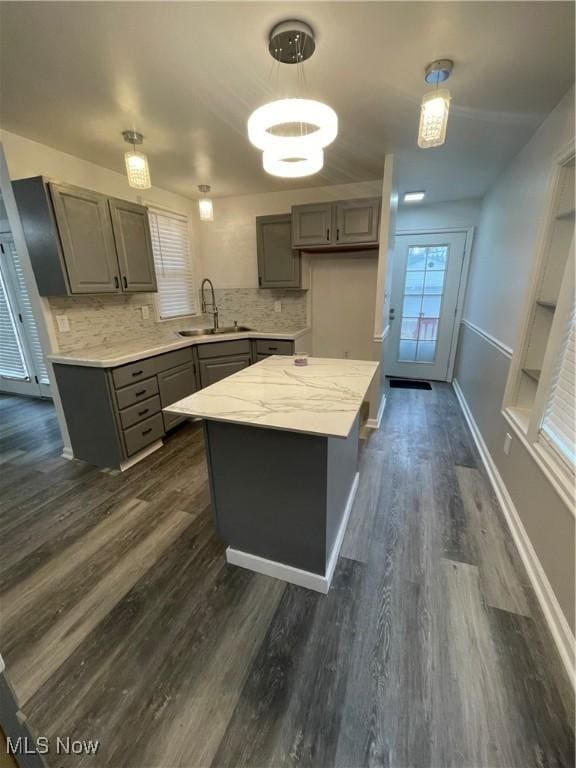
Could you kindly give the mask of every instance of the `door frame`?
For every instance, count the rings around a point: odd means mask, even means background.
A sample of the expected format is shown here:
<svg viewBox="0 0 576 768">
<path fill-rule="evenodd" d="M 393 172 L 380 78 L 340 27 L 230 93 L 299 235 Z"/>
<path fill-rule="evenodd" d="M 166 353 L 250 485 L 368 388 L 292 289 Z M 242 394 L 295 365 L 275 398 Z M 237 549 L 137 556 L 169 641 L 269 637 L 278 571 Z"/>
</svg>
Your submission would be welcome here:
<svg viewBox="0 0 576 768">
<path fill-rule="evenodd" d="M 457 301 L 452 334 L 447 372 L 447 383 L 452 381 L 459 335 L 467 289 L 470 261 L 475 230 L 475 226 L 467 227 L 458 226 L 454 227 L 441 227 L 397 229 L 394 237 L 405 236 L 418 236 L 452 234 L 465 234 L 464 251 L 458 287 Z M 390 339 L 389 333 L 386 339 Z"/>
</svg>

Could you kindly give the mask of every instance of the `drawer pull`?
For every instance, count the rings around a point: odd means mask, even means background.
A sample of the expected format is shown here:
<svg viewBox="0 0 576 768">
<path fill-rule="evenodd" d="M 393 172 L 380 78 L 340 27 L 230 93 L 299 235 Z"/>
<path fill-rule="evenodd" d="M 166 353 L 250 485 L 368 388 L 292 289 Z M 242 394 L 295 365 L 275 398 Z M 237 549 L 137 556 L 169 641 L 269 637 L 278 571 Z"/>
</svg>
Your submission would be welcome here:
<svg viewBox="0 0 576 768">
<path fill-rule="evenodd" d="M 278 349 L 278 347 L 276 346 L 270 346 L 268 347 L 269 351 L 277 351 Z"/>
<path fill-rule="evenodd" d="M 133 377 L 142 375 L 143 374 L 143 370 L 139 370 L 139 371 L 132 372 L 132 375 Z"/>
<path fill-rule="evenodd" d="M 138 410 L 138 415 L 141 416 L 142 416 L 149 412 L 149 408 L 146 408 L 146 409 L 139 411 Z"/>
<path fill-rule="evenodd" d="M 135 392 L 135 396 L 138 397 L 143 395 L 146 394 L 147 389 L 143 389 L 145 390 L 142 390 Z"/>
<path fill-rule="evenodd" d="M 142 431 L 142 436 L 143 436 L 151 432 L 152 430 L 152 428 L 147 428 L 147 429 Z"/>
</svg>

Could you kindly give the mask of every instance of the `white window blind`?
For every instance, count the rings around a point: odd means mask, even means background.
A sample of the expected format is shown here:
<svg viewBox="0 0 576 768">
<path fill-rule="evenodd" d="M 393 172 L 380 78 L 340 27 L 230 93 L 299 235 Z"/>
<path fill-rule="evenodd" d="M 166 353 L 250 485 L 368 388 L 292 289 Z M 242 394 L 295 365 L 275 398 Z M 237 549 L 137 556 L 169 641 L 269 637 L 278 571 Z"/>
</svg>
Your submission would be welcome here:
<svg viewBox="0 0 576 768">
<path fill-rule="evenodd" d="M 541 428 L 541 435 L 546 443 L 562 460 L 573 472 L 576 459 L 576 408 L 575 404 L 576 392 L 575 384 L 576 346 L 576 307 L 573 307 L 568 317 L 562 341 L 561 350 L 556 369 L 553 376 L 548 400 L 544 412 Z"/>
<path fill-rule="evenodd" d="M 16 322 L 9 300 L 6 285 L 0 269 L 0 376 L 9 379 L 29 380 L 29 376 L 17 329 Z"/>
<path fill-rule="evenodd" d="M 178 214 L 151 208 L 149 214 L 153 250 L 158 287 L 158 298 L 160 317 L 164 319 L 198 314 L 198 300 L 194 278 L 194 272 L 189 244 L 188 223 L 185 217 Z"/>
<path fill-rule="evenodd" d="M 27 334 L 28 347 L 32 358 L 32 362 L 40 383 L 49 384 L 48 374 L 40 341 L 39 334 L 30 299 L 26 285 L 21 261 L 13 240 L 4 240 L 4 245 L 8 251 L 8 255 L 11 260 L 16 281 L 19 304 Z"/>
</svg>

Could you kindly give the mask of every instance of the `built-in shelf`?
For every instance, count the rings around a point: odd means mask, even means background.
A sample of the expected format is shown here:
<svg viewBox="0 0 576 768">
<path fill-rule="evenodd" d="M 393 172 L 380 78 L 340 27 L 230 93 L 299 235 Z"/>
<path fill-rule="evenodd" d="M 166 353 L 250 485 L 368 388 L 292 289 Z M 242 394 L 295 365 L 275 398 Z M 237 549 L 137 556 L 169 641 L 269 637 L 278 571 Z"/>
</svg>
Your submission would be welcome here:
<svg viewBox="0 0 576 768">
<path fill-rule="evenodd" d="M 576 212 L 574 208 L 569 208 L 571 209 L 564 210 L 557 213 L 555 218 L 558 220 L 574 220 Z"/>
<path fill-rule="evenodd" d="M 554 301 L 537 300 L 537 305 L 544 308 L 552 310 L 555 310 L 556 306 L 556 302 Z"/>
<path fill-rule="evenodd" d="M 538 382 L 540 377 L 541 371 L 537 369 L 526 368 L 522 368 L 523 373 L 525 374 L 534 381 Z"/>
</svg>

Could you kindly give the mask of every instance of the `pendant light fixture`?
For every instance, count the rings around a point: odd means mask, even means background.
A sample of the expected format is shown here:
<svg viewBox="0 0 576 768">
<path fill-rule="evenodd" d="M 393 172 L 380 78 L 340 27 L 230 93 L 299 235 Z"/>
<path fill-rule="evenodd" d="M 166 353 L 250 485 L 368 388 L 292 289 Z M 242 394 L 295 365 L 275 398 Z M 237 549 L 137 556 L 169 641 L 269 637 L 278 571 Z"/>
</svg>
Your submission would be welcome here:
<svg viewBox="0 0 576 768">
<path fill-rule="evenodd" d="M 201 221 L 213 221 L 214 216 L 213 213 L 213 203 L 210 198 L 206 197 L 212 188 L 208 185 L 199 185 L 198 188 L 203 197 L 198 201 L 199 215 Z"/>
<path fill-rule="evenodd" d="M 418 147 L 423 148 L 429 148 L 441 146 L 445 143 L 451 96 L 448 89 L 438 89 L 438 84 L 448 79 L 453 71 L 453 62 L 447 59 L 435 61 L 427 66 L 425 74 L 425 82 L 436 84 L 436 89 L 425 94 L 422 100 L 418 139 Z"/>
<path fill-rule="evenodd" d="M 134 188 L 142 190 L 151 188 L 151 182 L 148 161 L 146 155 L 136 150 L 136 145 L 142 145 L 144 136 L 138 132 L 132 131 L 124 131 L 122 134 L 126 142 L 132 145 L 133 149 L 125 153 L 125 161 L 129 185 Z"/>
<path fill-rule="evenodd" d="M 338 119 L 334 110 L 322 102 L 303 98 L 285 98 L 268 103 L 255 110 L 249 117 L 247 127 L 249 141 L 263 152 L 263 167 L 269 174 L 286 178 L 304 177 L 318 172 L 323 167 L 324 159 L 323 149 L 334 141 L 338 132 Z M 315 42 L 313 30 L 304 22 L 294 20 L 282 22 L 274 27 L 269 37 L 269 52 L 277 62 L 298 66 L 304 83 L 302 65 L 315 51 Z"/>
</svg>

